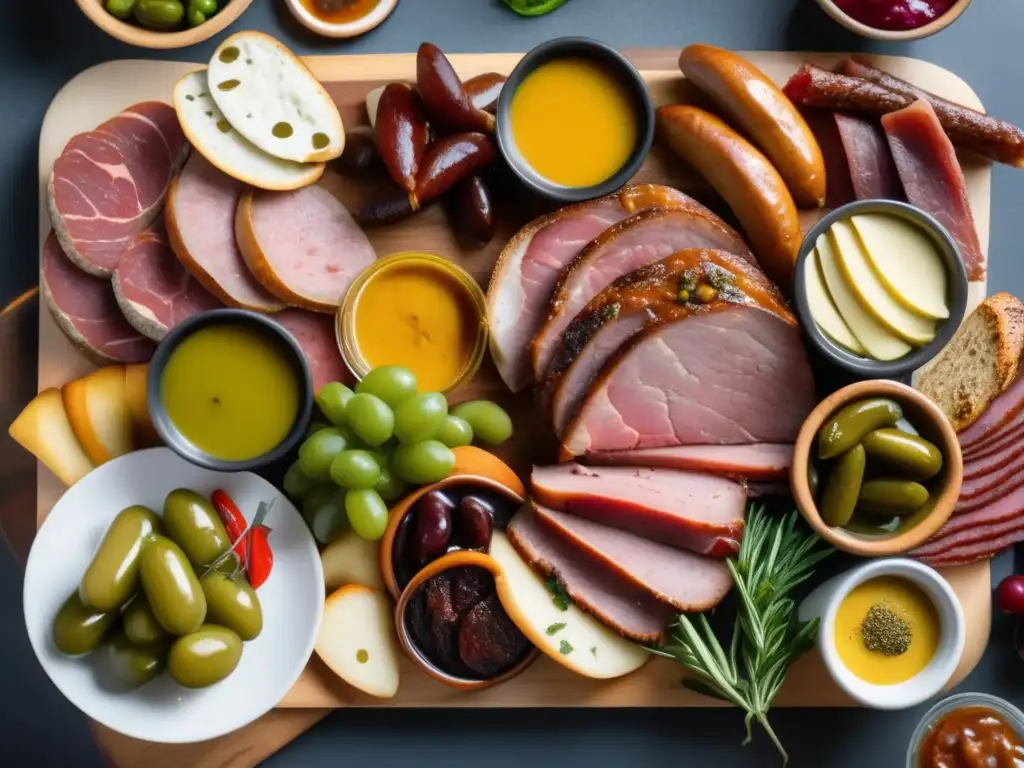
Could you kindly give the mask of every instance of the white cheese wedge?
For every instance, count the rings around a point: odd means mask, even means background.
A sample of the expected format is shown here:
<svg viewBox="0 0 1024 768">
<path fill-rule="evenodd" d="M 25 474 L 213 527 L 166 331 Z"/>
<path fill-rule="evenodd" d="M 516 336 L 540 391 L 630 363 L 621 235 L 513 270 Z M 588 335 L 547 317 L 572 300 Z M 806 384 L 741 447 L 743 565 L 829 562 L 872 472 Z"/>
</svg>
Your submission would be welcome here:
<svg viewBox="0 0 1024 768">
<path fill-rule="evenodd" d="M 881 361 L 895 360 L 908 354 L 912 347 L 900 338 L 890 332 L 869 313 L 863 309 L 843 277 L 838 264 L 838 259 L 827 233 L 823 233 L 818 239 L 816 245 L 823 276 L 827 287 L 840 314 L 854 335 L 871 357 Z"/>
<path fill-rule="evenodd" d="M 345 132 L 338 108 L 330 96 L 305 65 L 280 42 L 260 32 L 248 31 L 232 35 L 216 49 L 208 67 L 209 90 L 228 123 L 257 147 L 276 157 L 297 162 L 323 162 L 340 156 L 345 146 Z"/>
<path fill-rule="evenodd" d="M 391 698 L 398 692 L 400 648 L 395 627 L 393 606 L 386 593 L 360 585 L 353 584 L 341 588 L 327 598 L 314 649 L 328 667 L 344 681 L 367 694 L 380 698 Z"/>
<path fill-rule="evenodd" d="M 870 264 L 890 294 L 907 309 L 928 319 L 941 320 L 949 318 L 948 295 L 948 274 L 943 259 L 931 237 L 914 223 L 894 215 L 875 213 L 853 215 L 850 220 L 867 253 Z"/>
<path fill-rule="evenodd" d="M 9 427 L 10 436 L 32 454 L 58 477 L 66 486 L 71 486 L 95 468 L 75 436 L 63 404 L 60 389 L 50 388 L 39 393 L 24 409 Z"/>
<path fill-rule="evenodd" d="M 325 163 L 299 163 L 274 157 L 255 146 L 231 126 L 210 95 L 206 70 L 199 70 L 180 79 L 174 88 L 174 105 L 183 130 L 190 143 L 212 164 L 223 172 L 245 183 L 261 189 L 276 191 L 294 190 L 316 182 L 324 173 Z"/>
<path fill-rule="evenodd" d="M 98 466 L 116 457 L 124 455 L 133 450 L 133 419 L 127 392 L 124 366 L 116 365 L 98 369 L 84 377 L 67 383 L 62 387 L 61 394 L 66 414 L 76 437 L 92 463 Z"/>
<path fill-rule="evenodd" d="M 812 249 L 806 258 L 805 269 L 805 290 L 813 319 L 822 332 L 839 345 L 858 355 L 865 355 L 866 351 L 850 330 L 837 309 L 824 281 L 816 249 Z"/>
<path fill-rule="evenodd" d="M 386 589 L 380 567 L 379 553 L 380 547 L 379 542 L 366 540 L 350 530 L 331 542 L 321 553 L 321 557 L 326 587 L 335 588 L 351 584 L 357 584 L 381 591 Z"/>
</svg>

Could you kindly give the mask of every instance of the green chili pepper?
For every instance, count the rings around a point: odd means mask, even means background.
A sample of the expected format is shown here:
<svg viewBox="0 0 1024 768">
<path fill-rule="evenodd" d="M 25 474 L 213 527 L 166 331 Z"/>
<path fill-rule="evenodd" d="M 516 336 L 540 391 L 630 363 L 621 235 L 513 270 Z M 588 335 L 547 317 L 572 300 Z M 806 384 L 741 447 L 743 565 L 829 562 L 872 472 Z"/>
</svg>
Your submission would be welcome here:
<svg viewBox="0 0 1024 768">
<path fill-rule="evenodd" d="M 544 15 L 553 11 L 565 4 L 569 0 L 504 0 L 505 4 L 516 13 L 523 16 L 539 16 Z"/>
</svg>

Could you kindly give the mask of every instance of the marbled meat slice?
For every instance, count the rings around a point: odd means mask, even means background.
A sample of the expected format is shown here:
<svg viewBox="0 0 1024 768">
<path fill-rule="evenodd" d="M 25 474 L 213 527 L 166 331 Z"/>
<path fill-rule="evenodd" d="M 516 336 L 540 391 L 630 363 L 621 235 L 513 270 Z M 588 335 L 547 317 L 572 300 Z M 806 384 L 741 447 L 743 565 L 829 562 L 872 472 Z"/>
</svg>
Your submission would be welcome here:
<svg viewBox="0 0 1024 768">
<path fill-rule="evenodd" d="M 897 171 L 885 134 L 878 122 L 873 120 L 846 114 L 834 113 L 834 119 L 847 157 L 853 191 L 856 199 L 888 199 L 901 200 L 903 196 Z"/>
</svg>

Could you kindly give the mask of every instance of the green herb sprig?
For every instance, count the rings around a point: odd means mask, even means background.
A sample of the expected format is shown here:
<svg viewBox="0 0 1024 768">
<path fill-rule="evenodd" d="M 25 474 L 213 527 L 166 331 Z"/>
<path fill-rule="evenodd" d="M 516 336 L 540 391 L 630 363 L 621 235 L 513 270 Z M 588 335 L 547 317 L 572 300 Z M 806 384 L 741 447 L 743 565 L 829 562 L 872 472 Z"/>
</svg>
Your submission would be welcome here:
<svg viewBox="0 0 1024 768">
<path fill-rule="evenodd" d="M 504 0 L 505 4 L 516 13 L 522 16 L 540 16 L 552 12 L 565 4 L 569 0 Z"/>
</svg>

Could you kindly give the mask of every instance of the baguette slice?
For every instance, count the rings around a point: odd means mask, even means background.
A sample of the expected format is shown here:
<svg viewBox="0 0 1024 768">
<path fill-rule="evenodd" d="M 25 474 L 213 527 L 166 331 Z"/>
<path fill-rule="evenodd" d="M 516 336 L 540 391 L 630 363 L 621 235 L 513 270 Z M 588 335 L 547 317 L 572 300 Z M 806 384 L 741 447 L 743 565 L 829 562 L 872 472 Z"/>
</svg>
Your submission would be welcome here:
<svg viewBox="0 0 1024 768">
<path fill-rule="evenodd" d="M 1008 387 L 1017 376 L 1024 343 L 1024 303 L 1008 293 L 998 293 L 983 301 L 967 319 L 938 357 L 920 376 L 917 388 L 938 404 L 959 432 L 970 426 L 986 409 L 992 401 Z"/>
</svg>

